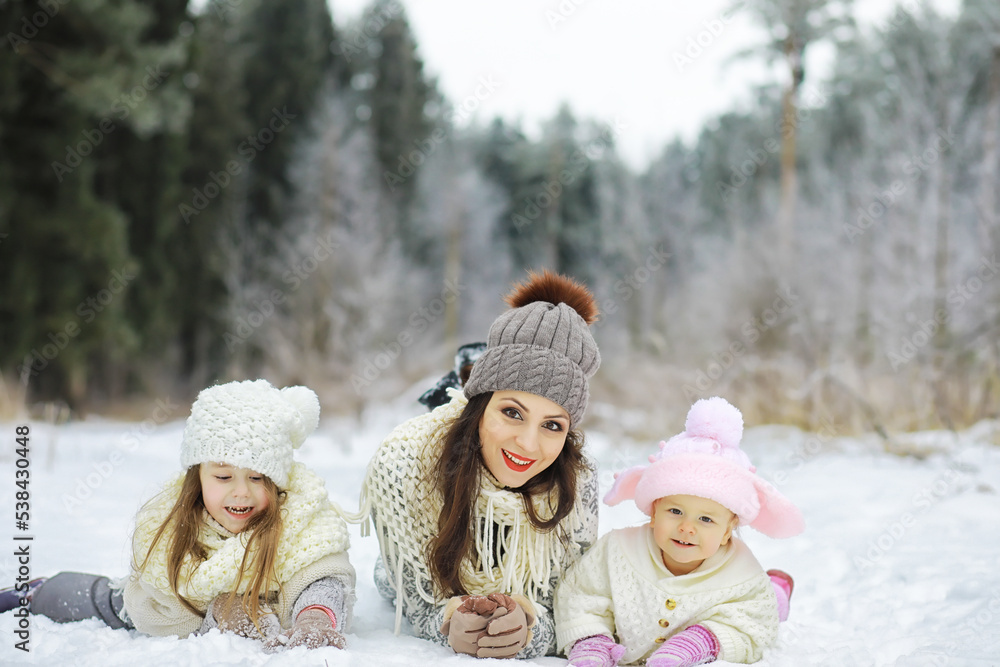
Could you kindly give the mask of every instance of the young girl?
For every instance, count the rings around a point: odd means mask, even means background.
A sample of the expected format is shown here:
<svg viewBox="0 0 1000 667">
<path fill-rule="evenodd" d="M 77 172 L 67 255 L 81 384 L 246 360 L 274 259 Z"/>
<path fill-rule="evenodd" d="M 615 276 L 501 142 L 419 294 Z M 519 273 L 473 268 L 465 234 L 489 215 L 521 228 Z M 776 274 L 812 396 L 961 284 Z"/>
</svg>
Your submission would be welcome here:
<svg viewBox="0 0 1000 667">
<path fill-rule="evenodd" d="M 792 580 L 783 573 L 765 573 L 746 545 L 732 534 L 737 525 L 749 525 L 772 537 L 791 537 L 804 529 L 801 512 L 774 488 L 754 474 L 755 469 L 739 446 L 743 424 L 740 411 L 719 397 L 698 401 L 688 413 L 685 432 L 660 445 L 660 453 L 650 457 L 650 465 L 636 467 L 619 474 L 605 501 L 612 506 L 630 497 L 651 520 L 645 526 L 615 530 L 602 537 L 565 577 L 556 592 L 555 607 L 558 645 L 568 653 L 569 664 L 578 667 L 608 667 L 645 661 L 649 667 L 689 667 L 718 659 L 739 663 L 755 663 L 776 636 L 779 619 L 777 590 L 786 608 Z"/>
<path fill-rule="evenodd" d="M 348 535 L 344 519 L 330 502 L 322 480 L 303 465 L 293 461 L 293 452 L 318 425 L 319 405 L 315 392 L 304 387 L 275 388 L 263 380 L 223 384 L 201 391 L 186 423 L 181 448 L 181 464 L 186 469 L 138 512 L 134 534 L 132 572 L 120 590 L 105 577 L 65 572 L 45 581 L 31 593 L 30 610 L 62 623 L 96 617 L 116 628 L 134 628 L 151 636 L 188 635 L 215 629 L 261 640 L 268 651 L 297 646 L 346 646 L 342 633 L 350 623 L 354 597 L 355 572 L 347 557 Z"/>
</svg>

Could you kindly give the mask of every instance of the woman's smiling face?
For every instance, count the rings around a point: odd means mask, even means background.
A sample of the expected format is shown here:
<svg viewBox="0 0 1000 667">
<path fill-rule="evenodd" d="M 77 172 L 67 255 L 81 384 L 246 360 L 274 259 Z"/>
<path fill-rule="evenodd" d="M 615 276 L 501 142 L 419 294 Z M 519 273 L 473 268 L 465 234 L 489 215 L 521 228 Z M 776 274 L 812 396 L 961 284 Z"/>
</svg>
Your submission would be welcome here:
<svg viewBox="0 0 1000 667">
<path fill-rule="evenodd" d="M 510 488 L 519 488 L 554 463 L 562 451 L 570 426 L 569 414 L 565 409 L 548 399 L 528 392 L 507 390 L 494 392 L 480 421 L 479 432 L 483 458 L 489 471 L 503 485 Z"/>
</svg>

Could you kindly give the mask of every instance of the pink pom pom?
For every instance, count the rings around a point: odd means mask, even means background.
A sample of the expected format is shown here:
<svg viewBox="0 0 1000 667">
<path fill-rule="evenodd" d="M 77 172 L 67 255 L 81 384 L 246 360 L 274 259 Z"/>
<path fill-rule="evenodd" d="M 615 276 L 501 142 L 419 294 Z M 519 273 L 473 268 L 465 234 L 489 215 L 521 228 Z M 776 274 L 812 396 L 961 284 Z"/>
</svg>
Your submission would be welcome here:
<svg viewBox="0 0 1000 667">
<path fill-rule="evenodd" d="M 687 435 L 713 439 L 726 448 L 738 449 L 743 430 L 743 420 L 740 411 L 721 397 L 713 397 L 708 399 L 701 399 L 692 406 L 686 418 L 685 429 Z"/>
</svg>

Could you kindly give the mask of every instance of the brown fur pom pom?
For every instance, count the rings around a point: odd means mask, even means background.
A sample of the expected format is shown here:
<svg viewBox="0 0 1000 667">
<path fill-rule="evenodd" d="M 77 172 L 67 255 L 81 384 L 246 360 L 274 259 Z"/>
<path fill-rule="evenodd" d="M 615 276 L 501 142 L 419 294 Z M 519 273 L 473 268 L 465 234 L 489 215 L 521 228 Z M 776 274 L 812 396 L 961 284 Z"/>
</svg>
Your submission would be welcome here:
<svg viewBox="0 0 1000 667">
<path fill-rule="evenodd" d="M 589 325 L 598 320 L 599 312 L 594 296 L 586 286 L 564 275 L 552 273 L 546 270 L 539 274 L 529 270 L 529 277 L 527 281 L 516 285 L 504 299 L 511 308 L 518 308 L 533 302 L 542 301 L 555 304 L 565 303 L 576 311 L 584 320 Z"/>
</svg>

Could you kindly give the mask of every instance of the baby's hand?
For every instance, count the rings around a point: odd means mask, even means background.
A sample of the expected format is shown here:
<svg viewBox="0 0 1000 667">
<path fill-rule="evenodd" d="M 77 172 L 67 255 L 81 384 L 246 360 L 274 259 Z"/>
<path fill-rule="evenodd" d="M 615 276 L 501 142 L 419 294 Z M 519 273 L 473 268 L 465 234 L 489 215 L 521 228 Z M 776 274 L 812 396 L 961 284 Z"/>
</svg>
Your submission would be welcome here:
<svg viewBox="0 0 1000 667">
<path fill-rule="evenodd" d="M 688 659 L 669 654 L 658 654 L 654 652 L 647 661 L 647 667 L 692 667 L 698 663 L 693 663 Z"/>
<path fill-rule="evenodd" d="M 658 648 L 647 660 L 646 667 L 692 667 L 713 661 L 717 658 L 719 651 L 718 640 L 712 632 L 703 626 L 699 625 L 692 625 L 672 637 Z"/>
<path fill-rule="evenodd" d="M 578 640 L 569 651 L 567 667 L 616 667 L 626 651 L 625 647 L 614 642 L 613 638 L 603 635 L 597 635 Z"/>
</svg>

